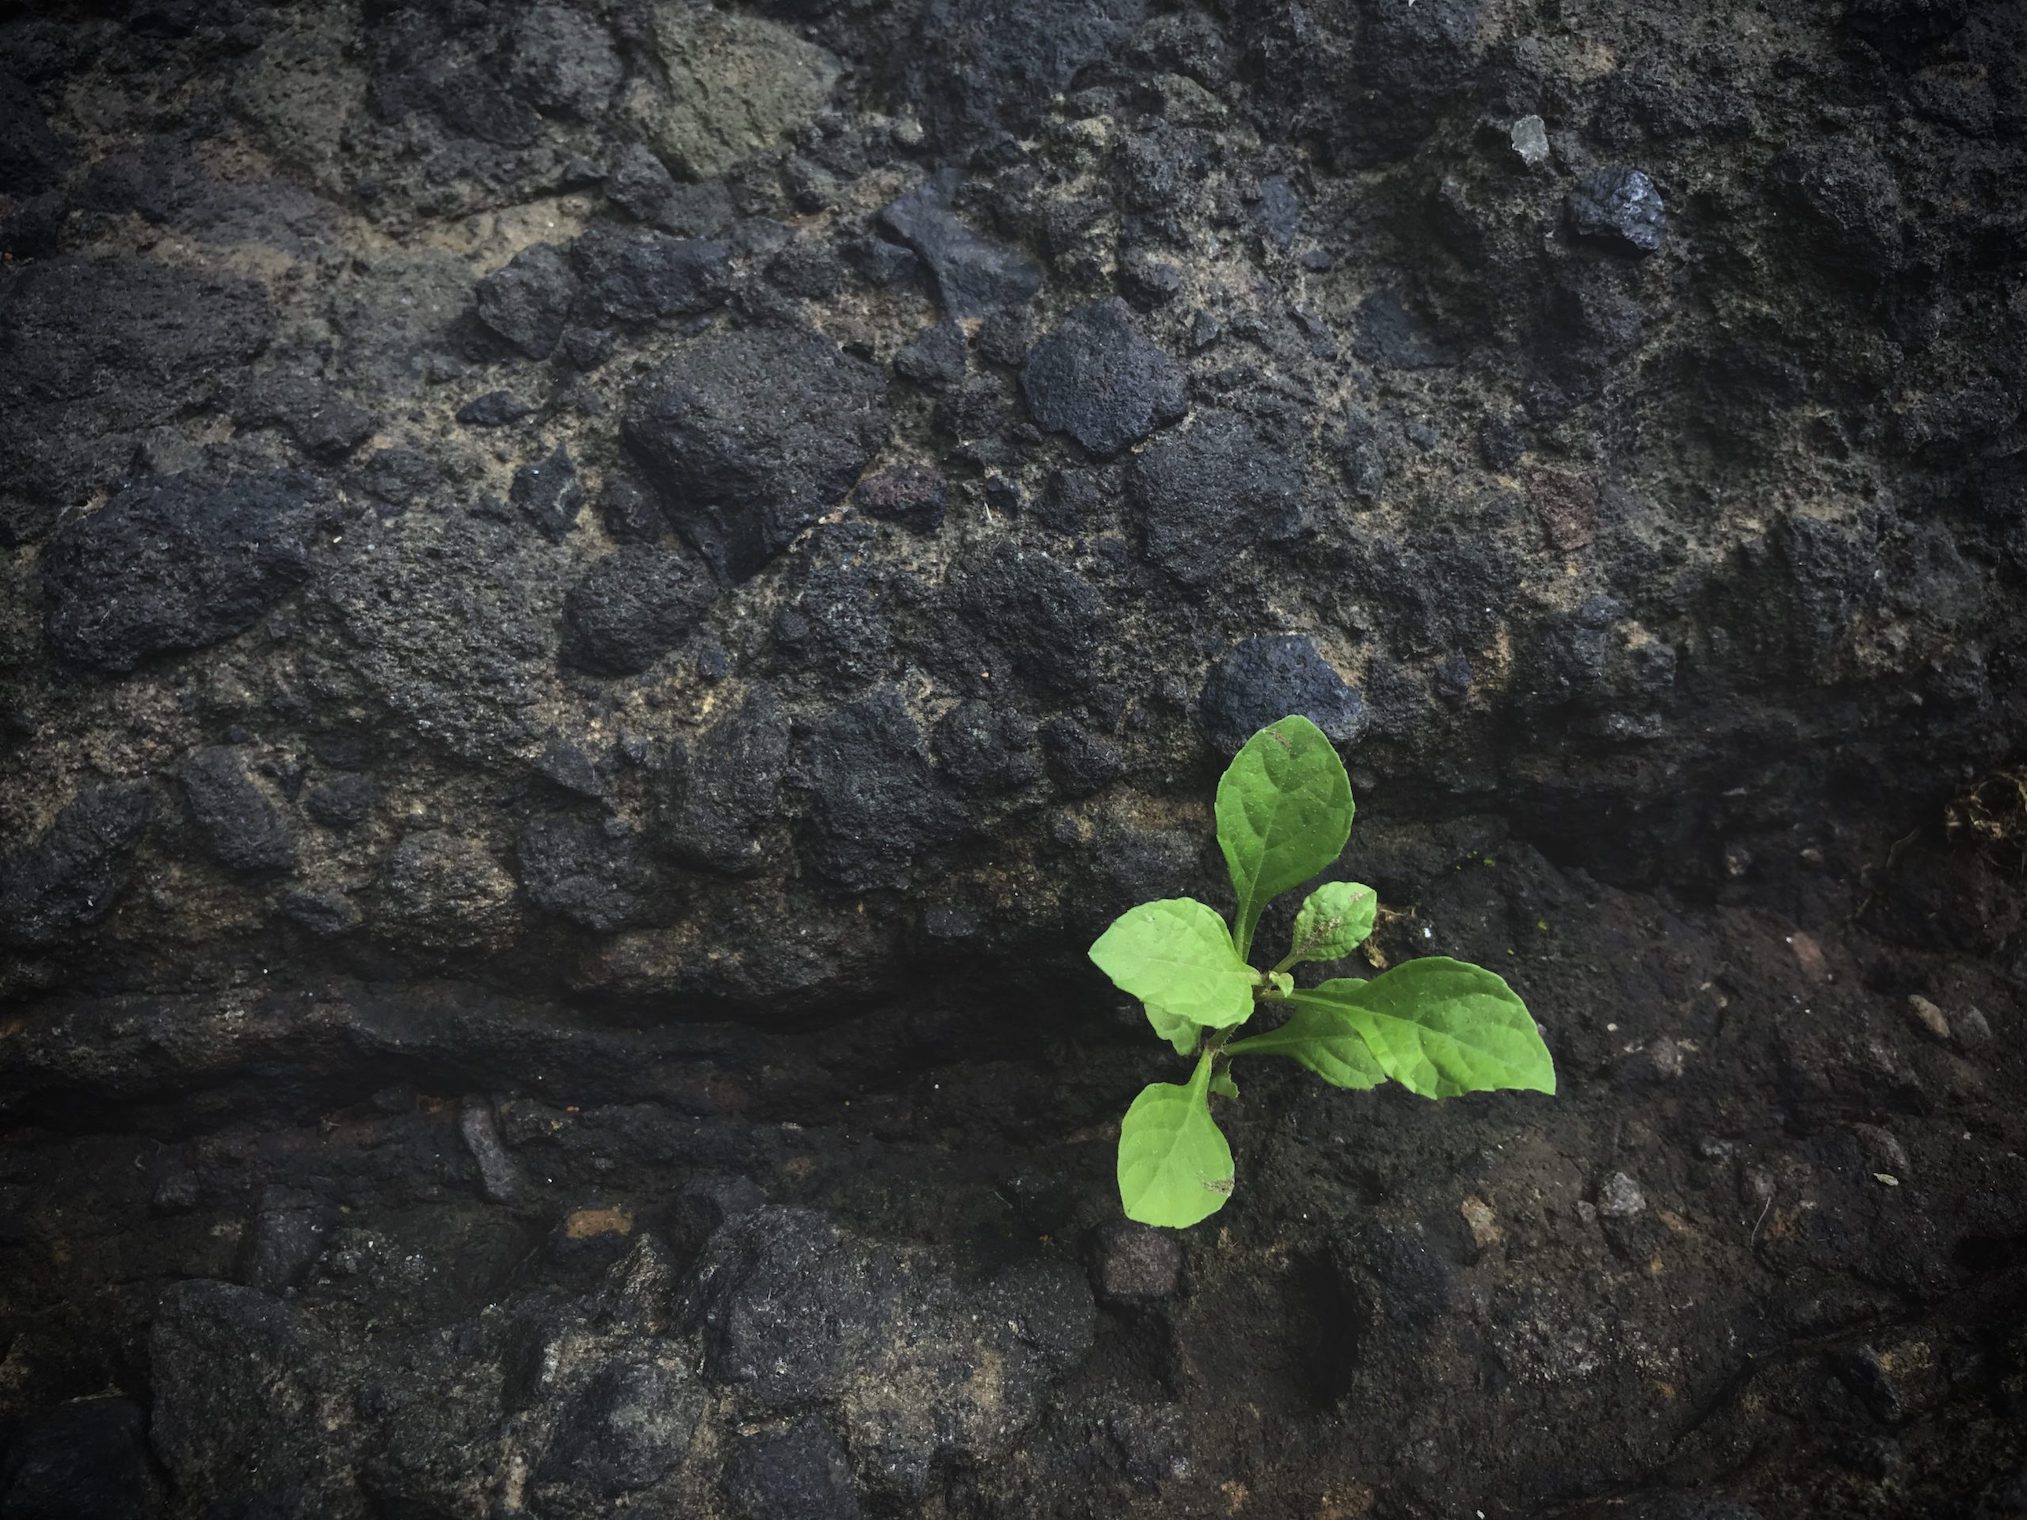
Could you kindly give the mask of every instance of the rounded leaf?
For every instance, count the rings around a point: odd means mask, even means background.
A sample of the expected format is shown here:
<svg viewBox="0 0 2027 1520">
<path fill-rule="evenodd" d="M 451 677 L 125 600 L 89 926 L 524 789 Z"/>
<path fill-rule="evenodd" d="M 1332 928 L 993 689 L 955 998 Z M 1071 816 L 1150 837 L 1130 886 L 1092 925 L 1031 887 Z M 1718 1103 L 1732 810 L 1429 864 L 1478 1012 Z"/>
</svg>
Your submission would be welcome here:
<svg viewBox="0 0 2027 1520">
<path fill-rule="evenodd" d="M 1382 1072 L 1408 1089 L 1431 1099 L 1497 1089 L 1522 1089 L 1554 1094 L 1556 1081 L 1552 1058 L 1523 1002 L 1501 977 L 1483 968 L 1442 956 L 1408 961 L 1370 980 L 1333 980 L 1293 998 L 1299 1007 L 1320 1006 L 1340 1011 L 1358 1031 Z"/>
<path fill-rule="evenodd" d="M 1189 1085 L 1151 1084 L 1136 1098 L 1122 1121 L 1116 1176 L 1126 1217 L 1151 1226 L 1184 1229 L 1221 1209 L 1233 1190 L 1235 1168 L 1229 1145 L 1209 1111 L 1207 1099 L 1211 1062 L 1205 1057 Z"/>
<path fill-rule="evenodd" d="M 1318 887 L 1304 902 L 1293 925 L 1289 963 L 1338 960 L 1350 955 L 1371 935 L 1377 908 L 1377 894 L 1373 888 L 1359 883 L 1331 882 Z"/>
<path fill-rule="evenodd" d="M 1220 780 L 1216 801 L 1217 833 L 1237 897 L 1236 948 L 1242 959 L 1249 950 L 1260 913 L 1271 898 L 1310 879 L 1336 860 L 1346 844 L 1355 813 L 1348 775 L 1331 742 L 1311 720 L 1296 714 L 1261 729 L 1241 748 Z"/>
<path fill-rule="evenodd" d="M 1236 1026 L 1252 1015 L 1255 975 L 1237 954 L 1223 919 L 1206 905 L 1186 897 L 1143 904 L 1121 915 L 1091 947 L 1090 958 L 1123 991 L 1145 1003 L 1159 1033 L 1172 1038 L 1164 1024 L 1183 1019 L 1194 1025 L 1218 1028 Z"/>
</svg>

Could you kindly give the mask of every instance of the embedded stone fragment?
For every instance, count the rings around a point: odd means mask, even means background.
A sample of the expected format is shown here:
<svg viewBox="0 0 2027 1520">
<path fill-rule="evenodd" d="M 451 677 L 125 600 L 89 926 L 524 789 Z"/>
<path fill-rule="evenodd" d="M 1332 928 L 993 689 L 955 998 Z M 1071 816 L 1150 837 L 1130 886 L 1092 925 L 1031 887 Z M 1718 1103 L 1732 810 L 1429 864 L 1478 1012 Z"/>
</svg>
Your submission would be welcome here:
<svg viewBox="0 0 2027 1520">
<path fill-rule="evenodd" d="M 1128 477 L 1130 497 L 1143 522 L 1147 556 L 1187 586 L 1205 585 L 1227 569 L 1244 551 L 1262 539 L 1287 535 L 1300 519 L 1301 470 L 1290 450 L 1274 445 L 1243 417 L 1223 411 L 1199 414 L 1190 429 L 1163 437 L 1134 459 Z"/>
<path fill-rule="evenodd" d="M 935 277 L 940 301 L 951 318 L 975 318 L 1031 300 L 1041 287 L 1041 269 L 1030 260 L 973 232 L 955 213 L 952 202 L 962 179 L 955 169 L 945 169 L 888 205 L 880 214 L 882 225 L 919 255 Z"/>
<path fill-rule="evenodd" d="M 153 795 L 144 785 L 93 787 L 80 792 L 57 815 L 46 831 L 29 846 L 0 859 L 0 943 L 31 947 L 50 943 L 106 917 L 130 878 L 137 851 L 153 814 Z"/>
<path fill-rule="evenodd" d="M 1360 691 L 1347 685 L 1306 634 L 1260 636 L 1235 645 L 1214 664 L 1199 695 L 1199 710 L 1205 733 L 1219 756 L 1234 755 L 1255 732 L 1284 716 L 1298 714 L 1310 718 L 1336 746 L 1353 744 L 1364 732 L 1370 719 Z"/>
<path fill-rule="evenodd" d="M 536 244 L 519 252 L 505 266 L 479 281 L 476 296 L 478 318 L 489 328 L 534 360 L 548 357 L 560 340 L 578 289 L 577 278 L 563 252 L 552 244 Z"/>
<path fill-rule="evenodd" d="M 212 746 L 194 751 L 182 770 L 181 781 L 190 815 L 210 856 L 229 869 L 247 873 L 286 872 L 296 864 L 297 848 L 294 832 L 286 816 L 249 772 L 242 750 L 229 746 Z"/>
<path fill-rule="evenodd" d="M 789 722 L 786 712 L 770 688 L 757 685 L 731 714 L 721 719 L 688 751 L 679 751 L 668 766 L 671 780 L 662 833 L 671 854 L 684 863 L 733 875 L 751 874 L 765 862 L 761 833 L 779 814 L 782 780 L 788 764 Z"/>
<path fill-rule="evenodd" d="M 652 9 L 650 48 L 660 66 L 660 78 L 639 80 L 628 100 L 629 112 L 656 152 L 680 173 L 695 179 L 715 178 L 749 157 L 782 143 L 823 108 L 841 72 L 837 58 L 778 24 L 745 14 L 683 4 L 664 4 Z"/>
<path fill-rule="evenodd" d="M 1186 409 L 1184 375 L 1172 359 L 1141 333 L 1126 302 L 1114 296 L 1078 307 L 1029 351 L 1020 378 L 1030 412 L 1045 430 L 1067 433 L 1087 449 L 1102 455 L 1112 455 L 1182 417 Z"/>
<path fill-rule="evenodd" d="M 1546 162 L 1550 155 L 1550 145 L 1544 121 L 1539 115 L 1527 115 L 1516 120 L 1509 129 L 1508 138 L 1511 149 L 1528 168 L 1538 167 Z"/>
<path fill-rule="evenodd" d="M 722 300 L 730 279 L 730 247 L 722 241 L 672 237 L 647 229 L 600 228 L 587 232 L 573 248 L 573 261 L 582 281 L 586 307 L 609 320 L 636 323 L 705 311 Z"/>
<path fill-rule="evenodd" d="M 735 581 L 749 578 L 846 494 L 887 437 L 886 386 L 880 371 L 814 333 L 768 328 L 722 332 L 697 340 L 634 390 L 624 421 L 624 438 L 662 489 L 672 519 L 685 537 Z"/>
<path fill-rule="evenodd" d="M 813 739 L 807 762 L 813 796 L 808 858 L 817 876 L 851 893 L 910 885 L 920 855 L 959 836 L 966 824 L 962 811 L 934 786 L 923 735 L 898 693 L 890 688 L 840 710 Z"/>
<path fill-rule="evenodd" d="M 273 604 L 310 578 L 309 538 L 325 505 L 321 487 L 308 476 L 283 472 L 217 482 L 186 473 L 142 480 L 120 492 L 98 512 L 73 520 L 53 536 L 44 554 L 47 635 L 53 651 L 66 660 L 111 672 L 127 672 L 153 654 L 204 647 L 251 627 Z"/>
<path fill-rule="evenodd" d="M 642 672 L 679 643 L 694 628 L 718 593 L 707 569 L 686 552 L 644 544 L 627 545 L 594 564 L 565 597 L 561 656 L 565 663 L 600 674 L 625 675 Z"/>
<path fill-rule="evenodd" d="M 542 462 L 521 467 L 515 474 L 510 491 L 513 502 L 551 541 L 560 541 L 572 528 L 581 509 L 585 494 L 567 446 L 559 444 Z"/>
<path fill-rule="evenodd" d="M 570 919 L 598 933 L 611 933 L 644 918 L 656 895 L 654 873 L 630 830 L 615 820 L 598 820 L 562 814 L 541 814 L 527 821 L 518 844 L 523 888 L 536 906 Z"/>
<path fill-rule="evenodd" d="M 226 406 L 275 329 L 272 305 L 259 282 L 235 276 L 203 273 L 154 259 L 56 256 L 31 260 L 11 274 L 0 304 L 0 545 L 35 540 L 51 529 L 62 511 L 79 507 L 129 473 L 135 448 L 150 430 Z"/>
<path fill-rule="evenodd" d="M 1567 197 L 1566 208 L 1571 230 L 1578 237 L 1639 256 L 1651 254 L 1661 248 L 1666 225 L 1664 201 L 1649 176 L 1637 169 L 1619 166 L 1598 170 L 1579 182 Z"/>
</svg>

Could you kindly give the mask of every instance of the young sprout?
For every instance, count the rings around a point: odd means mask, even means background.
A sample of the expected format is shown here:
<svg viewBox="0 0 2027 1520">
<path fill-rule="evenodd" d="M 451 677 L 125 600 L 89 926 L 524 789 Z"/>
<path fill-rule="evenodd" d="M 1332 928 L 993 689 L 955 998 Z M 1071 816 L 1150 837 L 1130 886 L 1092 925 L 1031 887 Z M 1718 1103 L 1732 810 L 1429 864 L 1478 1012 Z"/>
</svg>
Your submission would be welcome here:
<svg viewBox="0 0 2027 1520">
<path fill-rule="evenodd" d="M 1142 1002 L 1154 1031 L 1194 1064 L 1186 1083 L 1151 1083 L 1135 1098 L 1122 1123 L 1116 1174 L 1125 1214 L 1144 1224 L 1178 1228 L 1196 1224 L 1221 1208 L 1234 1189 L 1233 1153 L 1210 1111 L 1209 1096 L 1237 1097 L 1227 1064 L 1239 1056 L 1274 1055 L 1292 1059 L 1335 1087 L 1367 1090 L 1389 1079 L 1429 1099 L 1503 1088 L 1555 1093 L 1553 1061 L 1527 1008 L 1502 978 L 1483 968 L 1440 956 L 1406 961 L 1371 979 L 1336 979 L 1297 989 L 1290 970 L 1302 963 L 1336 961 L 1354 953 L 1372 932 L 1378 897 L 1370 887 L 1329 882 L 1311 892 L 1297 914 L 1288 951 L 1269 971 L 1249 963 L 1255 931 L 1266 904 L 1332 865 L 1346 845 L 1355 812 L 1349 778 L 1332 744 L 1310 720 L 1291 715 L 1255 733 L 1226 769 L 1216 792 L 1216 828 L 1237 900 L 1231 924 L 1205 904 L 1184 897 L 1145 903 L 1120 916 L 1091 947 L 1090 957 L 1121 990 Z M 1286 1016 L 1270 1030 L 1234 1037 L 1263 1007 Z"/>
</svg>

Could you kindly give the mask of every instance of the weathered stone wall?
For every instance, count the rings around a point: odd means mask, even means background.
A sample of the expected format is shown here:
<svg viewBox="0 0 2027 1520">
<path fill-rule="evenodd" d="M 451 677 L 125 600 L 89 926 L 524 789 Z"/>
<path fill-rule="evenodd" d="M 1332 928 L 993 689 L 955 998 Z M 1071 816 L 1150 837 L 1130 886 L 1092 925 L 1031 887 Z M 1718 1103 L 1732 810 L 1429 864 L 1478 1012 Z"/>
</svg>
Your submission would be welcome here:
<svg viewBox="0 0 2027 1520">
<path fill-rule="evenodd" d="M 1945 802 L 2027 748 L 2027 10 L 1966 0 L 1612 4 L 1580 0 L 781 0 L 715 9 L 681 0 L 132 0 L 0 12 L 0 1515 L 1506 1515 L 1682 1485 L 1616 1514 L 1928 1513 L 2017 1509 L 2022 1117 L 2018 861 L 1944 834 Z M 1224 897 L 1207 807 L 1218 767 L 1256 725 L 1307 712 L 1345 753 L 1362 814 L 1344 870 L 1381 889 L 1387 955 L 1454 950 L 1514 973 L 1565 1074 L 1556 1104 L 1364 1105 L 1262 1073 L 1233 1121 L 1246 1196 L 1183 1241 L 1116 1227 L 1108 1126 L 1159 1060 L 1082 959 L 1111 916 L 1148 896 Z"/>
</svg>

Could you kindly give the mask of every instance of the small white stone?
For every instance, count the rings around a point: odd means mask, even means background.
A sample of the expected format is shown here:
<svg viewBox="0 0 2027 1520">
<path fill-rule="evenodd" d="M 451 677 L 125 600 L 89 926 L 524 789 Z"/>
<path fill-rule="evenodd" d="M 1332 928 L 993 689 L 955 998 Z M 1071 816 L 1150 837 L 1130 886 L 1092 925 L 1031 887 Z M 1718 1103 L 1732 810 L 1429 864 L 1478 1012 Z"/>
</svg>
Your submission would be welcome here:
<svg viewBox="0 0 2027 1520">
<path fill-rule="evenodd" d="M 1647 1206 L 1644 1194 L 1637 1183 L 1625 1172 L 1615 1172 L 1599 1186 L 1597 1201 L 1598 1213 L 1607 1218 L 1628 1218 L 1643 1212 Z"/>
<path fill-rule="evenodd" d="M 1539 166 L 1547 161 L 1551 150 L 1543 119 L 1538 115 L 1527 115 L 1514 122 L 1509 130 L 1509 140 L 1513 149 L 1529 167 Z"/>
</svg>

